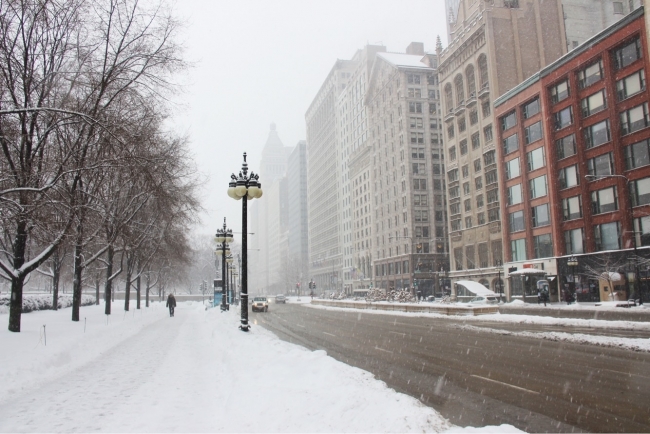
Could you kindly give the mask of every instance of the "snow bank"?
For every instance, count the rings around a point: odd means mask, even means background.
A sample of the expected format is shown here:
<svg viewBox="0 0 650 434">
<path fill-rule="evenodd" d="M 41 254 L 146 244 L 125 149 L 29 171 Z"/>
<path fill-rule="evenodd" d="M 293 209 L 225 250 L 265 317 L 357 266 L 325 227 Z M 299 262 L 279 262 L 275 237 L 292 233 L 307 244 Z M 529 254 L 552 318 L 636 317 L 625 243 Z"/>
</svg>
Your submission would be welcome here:
<svg viewBox="0 0 650 434">
<path fill-rule="evenodd" d="M 51 310 L 53 303 L 53 297 L 51 294 L 31 295 L 24 294 L 23 297 L 23 302 L 22 313 L 27 313 L 40 310 Z M 10 299 L 10 295 L 2 295 L 0 298 L 0 314 L 7 314 L 9 311 Z M 72 306 L 72 295 L 62 295 L 58 297 L 58 308 L 61 309 Z M 95 304 L 95 297 L 90 295 L 82 295 L 81 301 L 81 305 L 84 306 Z"/>
</svg>

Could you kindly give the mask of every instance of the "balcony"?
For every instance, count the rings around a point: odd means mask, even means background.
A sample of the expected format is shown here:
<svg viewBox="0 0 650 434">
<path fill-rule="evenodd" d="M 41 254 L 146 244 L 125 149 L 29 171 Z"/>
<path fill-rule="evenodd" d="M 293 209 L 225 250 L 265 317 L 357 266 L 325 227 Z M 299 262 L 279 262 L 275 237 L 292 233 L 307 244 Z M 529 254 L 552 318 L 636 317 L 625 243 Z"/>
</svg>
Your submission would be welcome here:
<svg viewBox="0 0 650 434">
<path fill-rule="evenodd" d="M 461 114 L 465 111 L 465 102 L 466 101 L 462 100 L 458 103 L 458 105 L 455 109 L 455 115 L 457 116 Z"/>
<path fill-rule="evenodd" d="M 486 84 L 480 89 L 478 93 L 478 97 L 482 99 L 485 98 L 489 97 L 489 85 L 488 83 L 484 83 Z"/>
<path fill-rule="evenodd" d="M 454 117 L 454 108 L 450 108 L 448 112 L 445 116 L 444 120 L 447 121 L 453 121 Z"/>
<path fill-rule="evenodd" d="M 466 105 L 468 108 L 476 104 L 477 101 L 476 92 L 471 92 L 466 102 Z"/>
</svg>

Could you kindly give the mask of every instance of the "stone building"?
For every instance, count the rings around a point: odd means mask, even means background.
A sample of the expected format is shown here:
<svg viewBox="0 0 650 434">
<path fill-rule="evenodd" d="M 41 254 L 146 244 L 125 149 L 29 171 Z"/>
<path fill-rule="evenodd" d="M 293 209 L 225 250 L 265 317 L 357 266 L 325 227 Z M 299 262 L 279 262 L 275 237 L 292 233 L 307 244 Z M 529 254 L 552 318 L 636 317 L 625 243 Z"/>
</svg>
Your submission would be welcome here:
<svg viewBox="0 0 650 434">
<path fill-rule="evenodd" d="M 425 55 L 422 43 L 412 43 L 404 54 L 378 52 L 372 69 L 365 99 L 368 114 L 371 146 L 368 150 L 357 154 L 358 160 L 367 159 L 372 170 L 354 170 L 353 200 L 364 199 L 363 206 L 365 210 L 366 190 L 360 188 L 367 184 L 363 176 L 369 174 L 371 191 L 368 208 L 372 215 L 373 228 L 363 228 L 364 234 L 358 241 L 367 241 L 372 251 L 373 275 L 374 285 L 385 290 L 407 288 L 423 296 L 432 294 L 440 289 L 436 282 L 439 270 L 448 266 L 445 224 L 444 158 L 440 133 L 440 98 L 436 72 L 437 55 Z M 366 230 L 373 236 L 366 238 Z M 360 162 L 358 167 L 369 167 Z"/>
<path fill-rule="evenodd" d="M 447 184 L 451 264 L 450 280 L 475 280 L 496 291 L 500 290 L 499 267 L 502 262 L 502 229 L 499 198 L 499 177 L 500 165 L 496 158 L 495 128 L 492 107 L 492 100 L 515 86 L 564 53 L 566 48 L 560 2 L 538 0 L 497 0 L 491 1 L 479 0 L 459 2 L 455 22 L 450 24 L 452 38 L 447 48 L 440 52 L 439 76 L 444 117 L 445 145 L 447 156 Z"/>
</svg>

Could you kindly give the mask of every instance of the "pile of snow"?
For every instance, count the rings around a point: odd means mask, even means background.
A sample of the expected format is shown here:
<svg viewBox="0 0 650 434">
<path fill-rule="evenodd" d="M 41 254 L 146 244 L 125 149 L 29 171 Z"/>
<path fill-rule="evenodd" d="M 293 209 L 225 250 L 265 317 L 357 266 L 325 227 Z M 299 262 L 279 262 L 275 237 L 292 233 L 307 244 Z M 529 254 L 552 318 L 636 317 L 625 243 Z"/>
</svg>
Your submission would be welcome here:
<svg viewBox="0 0 650 434">
<path fill-rule="evenodd" d="M 23 295 L 22 312 L 27 313 L 40 310 L 51 310 L 53 305 L 53 296 L 50 294 L 28 295 Z M 10 294 L 0 296 L 0 314 L 5 314 L 9 312 L 10 298 Z M 72 295 L 62 295 L 58 297 L 58 308 L 61 309 L 72 306 Z M 90 295 L 82 295 L 81 302 L 82 307 L 95 304 L 96 298 Z"/>
<path fill-rule="evenodd" d="M 208 309 L 200 302 L 180 302 L 172 319 L 162 303 L 153 303 L 150 308 L 131 312 L 120 311 L 121 303 L 115 302 L 112 316 L 104 316 L 104 305 L 87 307 L 82 310 L 82 321 L 74 323 L 69 320 L 69 310 L 35 312 L 22 316 L 22 333 L 0 331 L 0 431 L 41 432 L 45 431 L 166 432 L 441 432 L 450 429 L 454 432 L 520 432 L 510 425 L 466 429 L 455 427 L 433 409 L 408 396 L 394 391 L 365 371 L 337 361 L 322 351 L 312 351 L 279 339 L 269 331 L 255 325 L 249 333 L 238 331 L 239 308 L 223 313 L 217 308 Z"/>
</svg>

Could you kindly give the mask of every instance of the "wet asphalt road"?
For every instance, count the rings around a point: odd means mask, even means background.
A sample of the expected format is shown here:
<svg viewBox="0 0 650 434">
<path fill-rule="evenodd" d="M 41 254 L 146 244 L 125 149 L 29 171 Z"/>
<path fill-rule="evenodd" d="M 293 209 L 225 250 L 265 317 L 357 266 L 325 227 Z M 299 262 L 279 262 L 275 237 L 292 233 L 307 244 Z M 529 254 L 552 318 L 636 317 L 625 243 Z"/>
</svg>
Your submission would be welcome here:
<svg viewBox="0 0 650 434">
<path fill-rule="evenodd" d="M 321 349 L 340 361 L 367 370 L 396 390 L 415 397 L 438 411 L 457 426 L 477 426 L 510 424 L 529 432 L 650 432 L 650 353 L 516 336 L 507 336 L 484 332 L 480 328 L 491 328 L 514 331 L 559 331 L 592 334 L 604 334 L 600 331 L 582 328 L 577 330 L 565 327 L 541 327 L 428 318 L 419 318 L 317 309 L 291 304 L 281 305 L 271 304 L 268 313 L 250 313 L 251 324 L 264 326 L 283 339 L 313 349 Z M 613 330 L 605 334 L 616 336 L 648 338 L 648 332 L 629 332 Z M 465 329 L 464 323 L 475 327 Z"/>
</svg>

